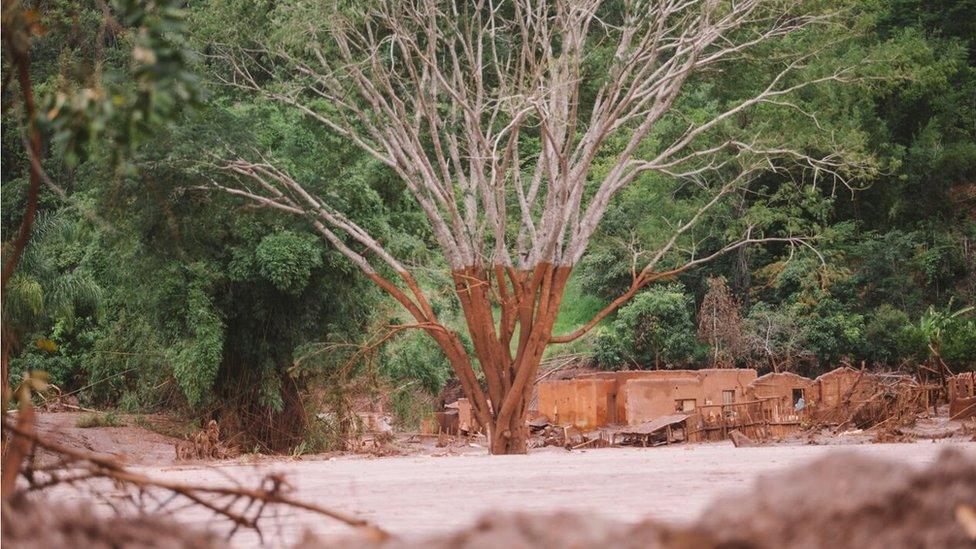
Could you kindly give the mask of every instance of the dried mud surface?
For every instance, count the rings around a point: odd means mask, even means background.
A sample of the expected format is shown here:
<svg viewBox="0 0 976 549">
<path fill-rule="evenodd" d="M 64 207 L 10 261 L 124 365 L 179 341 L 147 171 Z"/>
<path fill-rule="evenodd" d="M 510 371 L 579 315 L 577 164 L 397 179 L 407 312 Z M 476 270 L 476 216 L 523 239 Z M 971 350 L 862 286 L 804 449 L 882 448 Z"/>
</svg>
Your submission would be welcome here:
<svg viewBox="0 0 976 549">
<path fill-rule="evenodd" d="M 851 452 L 836 452 L 800 466 L 762 476 L 747 489 L 715 499 L 694 523 L 682 525 L 669 524 L 648 518 L 633 525 L 588 514 L 564 512 L 550 515 L 524 513 L 488 514 L 473 525 L 450 534 L 411 540 L 393 540 L 380 544 L 353 537 L 339 540 L 309 537 L 300 544 L 301 549 L 352 547 L 376 549 L 487 549 L 493 547 L 536 549 L 563 547 L 602 549 L 611 547 L 679 549 L 694 548 L 861 548 L 876 549 L 974 547 L 976 538 L 976 457 L 952 447 L 943 451 L 937 461 L 920 470 L 906 464 L 873 458 Z"/>
<path fill-rule="evenodd" d="M 834 455 L 844 460 L 876 458 L 901 464 L 902 476 L 933 463 L 943 448 L 958 448 L 970 460 L 976 462 L 976 444 L 939 441 L 904 444 L 874 444 L 850 446 L 765 446 L 735 449 L 729 442 L 644 449 L 618 448 L 569 452 L 551 447 L 520 456 L 459 455 L 442 457 L 408 456 L 368 459 L 350 456 L 326 460 L 261 462 L 251 465 L 223 462 L 216 463 L 136 468 L 157 478 L 187 482 L 225 484 L 234 481 L 253 486 L 270 471 L 283 472 L 295 489 L 292 496 L 368 519 L 402 539 L 417 540 L 471 527 L 486 514 L 499 511 L 538 514 L 570 513 L 632 525 L 647 519 L 670 525 L 687 524 L 697 518 L 716 497 L 746 488 L 760 475 L 776 473 Z M 302 512 L 287 511 L 265 523 L 267 536 L 287 546 L 302 538 L 307 531 L 325 540 L 350 533 L 347 526 Z M 182 524 L 202 530 L 210 525 L 210 516 L 190 508 L 173 517 Z M 69 504 L 87 501 L 74 491 L 54 494 L 60 503 Z M 238 538 L 238 546 L 252 546 L 257 540 L 245 536 Z"/>
<path fill-rule="evenodd" d="M 631 522 L 592 512 L 492 512 L 454 531 L 414 536 L 402 535 L 381 544 L 355 534 L 325 535 L 307 531 L 294 548 L 303 549 L 346 547 L 369 549 L 486 549 L 490 548 L 529 549 L 556 547 L 595 548 L 779 548 L 932 548 L 971 547 L 976 541 L 976 455 L 971 448 L 933 444 L 916 446 L 941 451 L 936 461 L 926 457 L 924 466 L 845 449 L 829 452 L 794 466 L 768 471 L 742 489 L 713 499 L 695 521 L 667 521 L 655 516 Z M 57 508 L 17 505 L 13 514 L 4 513 L 4 543 L 12 547 L 189 547 L 210 548 L 224 545 L 194 528 L 186 528 L 186 517 L 175 517 L 182 527 L 160 520 L 134 519 L 97 519 L 91 512 L 59 504 Z M 423 495 L 413 493 L 415 514 L 429 509 Z M 744 449 L 736 449 L 726 457 L 745 457 Z M 293 543 L 281 536 L 276 543 L 287 546 Z M 644 497 L 657 500 L 658 494 L 649 491 Z M 253 545 L 253 541 L 238 540 L 238 546 Z M 502 463 L 508 458 L 488 458 Z M 667 473 L 653 475 L 660 481 Z M 365 462 L 375 464 L 397 460 Z"/>
</svg>

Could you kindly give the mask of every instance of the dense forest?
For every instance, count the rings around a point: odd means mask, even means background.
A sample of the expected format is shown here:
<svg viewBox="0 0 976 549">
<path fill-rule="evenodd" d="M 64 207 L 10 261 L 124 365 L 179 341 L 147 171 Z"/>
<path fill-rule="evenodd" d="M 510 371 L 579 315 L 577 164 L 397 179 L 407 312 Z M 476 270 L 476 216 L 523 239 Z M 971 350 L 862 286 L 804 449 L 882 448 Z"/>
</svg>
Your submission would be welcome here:
<svg viewBox="0 0 976 549">
<path fill-rule="evenodd" d="M 86 405 L 224 418 L 245 425 L 256 444 L 270 450 L 311 449 L 336 442 L 326 431 L 312 441 L 305 429 L 280 429 L 281 424 L 304 425 L 309 409 L 347 410 L 362 395 L 383 395 L 400 422 L 414 424 L 454 376 L 446 358 L 426 333 L 405 329 L 412 320 L 304 220 L 212 190 L 228 177 L 220 159 L 231 148 L 273 158 L 419 271 L 439 317 L 466 336 L 462 312 L 433 252 L 435 235 L 394 172 L 304 113 L 229 84 L 224 47 L 246 51 L 262 40 L 301 41 L 303 21 L 326 17 L 313 2 L 234 0 L 141 4 L 52 0 L 25 3 L 36 27 L 29 48 L 31 77 L 38 103 L 44 177 L 33 235 L 3 294 L 3 346 L 12 387 L 29 371 L 45 371 L 61 392 L 74 394 Z M 873 60 L 862 81 L 804 91 L 787 110 L 773 105 L 742 116 L 741 127 L 758 126 L 808 150 L 839 147 L 859 161 L 842 186 L 820 177 L 816 170 L 779 169 L 772 165 L 725 201 L 681 245 L 703 256 L 711 252 L 717 235 L 737 234 L 745 220 L 769 230 L 814 235 L 808 247 L 786 242 L 748 244 L 644 289 L 580 340 L 546 349 L 546 359 L 572 356 L 603 369 L 746 367 L 814 375 L 842 364 L 908 372 L 938 360 L 956 372 L 976 369 L 976 158 L 976 1 L 893 0 L 845 5 L 848 31 L 825 64 L 846 59 Z M 637 259 L 669 238 L 676 219 L 689 215 L 698 198 L 686 182 L 655 173 L 638 179 L 615 197 L 569 283 L 554 333 L 572 331 L 627 289 Z M 18 101 L 13 61 L 4 56 L 2 218 L 4 254 L 8 254 L 28 203 L 29 165 L 24 108 Z M 694 81 L 680 106 L 682 117 L 705 117 L 757 84 L 769 69 L 762 58 L 748 59 Z"/>
</svg>

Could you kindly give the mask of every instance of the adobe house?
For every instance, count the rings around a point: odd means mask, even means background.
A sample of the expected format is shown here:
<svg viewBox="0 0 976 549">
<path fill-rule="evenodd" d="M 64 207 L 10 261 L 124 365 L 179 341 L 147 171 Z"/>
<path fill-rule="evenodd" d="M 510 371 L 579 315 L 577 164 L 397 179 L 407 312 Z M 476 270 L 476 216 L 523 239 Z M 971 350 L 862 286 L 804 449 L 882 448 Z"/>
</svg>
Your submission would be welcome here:
<svg viewBox="0 0 976 549">
<path fill-rule="evenodd" d="M 751 369 L 704 369 L 700 370 L 671 370 L 604 372 L 584 375 L 571 380 L 545 381 L 538 383 L 538 411 L 551 422 L 564 425 L 571 424 L 585 431 L 613 424 L 637 425 L 674 412 L 693 412 L 698 406 L 732 404 L 744 400 L 746 387 L 757 377 L 756 371 Z"/>
<path fill-rule="evenodd" d="M 538 384 L 538 411 L 553 423 L 574 426 L 585 431 L 611 425 L 639 425 L 670 414 L 699 412 L 708 417 L 731 411 L 730 405 L 754 406 L 767 422 L 784 425 L 786 430 L 797 428 L 802 418 L 795 411 L 796 404 L 802 397 L 808 410 L 833 408 L 847 398 L 854 402 L 862 401 L 877 390 L 876 376 L 847 367 L 840 367 L 813 380 L 793 373 L 770 373 L 758 378 L 755 369 L 720 369 L 601 372 L 586 374 L 572 379 L 543 381 Z"/>
<path fill-rule="evenodd" d="M 747 388 L 747 397 L 752 400 L 775 399 L 776 404 L 772 409 L 775 416 L 784 415 L 784 417 L 772 417 L 771 420 L 776 421 L 791 420 L 790 414 L 795 408 L 801 397 L 806 405 L 812 405 L 820 401 L 820 386 L 818 382 L 791 372 L 765 374 L 752 381 Z"/>
<path fill-rule="evenodd" d="M 966 372 L 950 377 L 947 381 L 949 405 L 949 415 L 950 419 L 967 419 L 971 417 L 976 417 L 976 372 Z"/>
<path fill-rule="evenodd" d="M 909 376 L 898 374 L 880 374 L 840 367 L 813 380 L 793 373 L 773 373 L 758 377 L 754 369 L 724 369 L 599 372 L 559 381 L 543 381 L 538 384 L 538 412 L 551 422 L 561 425 L 572 425 L 585 432 L 615 425 L 606 431 L 644 439 L 645 443 L 663 428 L 667 429 L 667 443 L 672 440 L 672 429 L 681 430 L 680 440 L 701 441 L 726 439 L 734 430 L 754 440 L 785 436 L 795 432 L 811 419 L 822 421 L 834 415 L 846 417 L 866 403 L 873 403 L 883 411 L 886 406 L 900 402 L 911 409 L 928 406 L 928 394 Z M 970 394 L 975 390 L 973 376 L 951 380 L 953 394 Z M 957 400 L 957 407 L 976 415 L 976 396 Z M 802 397 L 805 405 L 800 412 L 796 405 Z"/>
<path fill-rule="evenodd" d="M 678 412 L 690 413 L 700 406 L 711 405 L 733 404 L 744 400 L 746 386 L 758 376 L 754 369 L 704 369 L 698 370 L 649 371 L 646 376 L 627 379 L 623 384 L 623 389 L 617 396 L 618 411 L 624 412 L 618 418 L 620 423 L 634 425 L 652 420 L 661 416 Z"/>
<path fill-rule="evenodd" d="M 846 399 L 852 402 L 860 402 L 871 396 L 878 389 L 876 378 L 869 373 L 848 367 L 839 367 L 816 378 L 819 391 L 819 405 L 823 408 L 831 408 L 840 404 Z"/>
<path fill-rule="evenodd" d="M 976 397 L 976 372 L 963 372 L 955 375 L 947 379 L 948 393 L 948 397 L 950 401 L 958 399 L 971 398 Z"/>
<path fill-rule="evenodd" d="M 589 378 L 577 378 L 566 380 L 556 380 L 540 382 L 537 387 L 538 395 L 538 411 L 546 417 L 550 422 L 562 425 L 573 425 L 584 430 L 588 430 L 615 423 L 616 419 L 614 399 L 616 392 L 616 382 L 611 379 Z"/>
</svg>

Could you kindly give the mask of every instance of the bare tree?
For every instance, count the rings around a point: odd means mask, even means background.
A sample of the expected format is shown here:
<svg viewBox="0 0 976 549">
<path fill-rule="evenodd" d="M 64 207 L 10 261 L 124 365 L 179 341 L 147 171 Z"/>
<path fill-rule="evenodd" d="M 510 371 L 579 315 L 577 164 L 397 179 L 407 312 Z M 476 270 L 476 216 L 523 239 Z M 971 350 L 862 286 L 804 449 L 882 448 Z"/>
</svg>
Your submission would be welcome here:
<svg viewBox="0 0 976 549">
<path fill-rule="evenodd" d="M 422 288 L 408 268 L 364 228 L 268 159 L 232 154 L 212 163 L 234 177 L 212 181 L 215 187 L 267 207 L 306 217 L 320 234 L 404 307 L 446 353 L 479 421 L 488 427 L 492 454 L 525 452 L 524 414 L 545 347 L 578 339 L 649 283 L 671 277 L 747 244 L 770 241 L 810 247 L 800 236 L 766 237 L 751 227 L 702 254 L 682 248 L 683 238 L 718 204 L 763 171 L 803 168 L 846 184 L 851 161 L 835 149 L 815 157 L 782 145 L 771 146 L 761 133 L 742 135 L 722 130 L 749 109 L 761 105 L 795 106 L 791 98 L 809 86 L 854 78 L 849 67 L 812 74 L 807 70 L 819 52 L 806 51 L 769 60 L 776 68 L 757 92 L 704 120 L 686 120 L 677 132 L 654 133 L 693 76 L 740 58 L 757 47 L 829 21 L 828 15 L 806 13 L 803 1 L 627 0 L 607 5 L 599 0 L 532 0 L 500 1 L 382 0 L 352 17 L 337 9 L 327 22 L 309 22 L 288 45 L 210 45 L 213 59 L 228 70 L 217 76 L 226 84 L 289 105 L 341 135 L 397 173 L 425 214 L 455 285 L 475 353 L 469 357 L 458 334 L 441 324 Z M 566 335 L 551 334 L 569 275 L 580 260 L 615 194 L 639 177 L 652 172 L 689 181 L 704 198 L 698 211 L 675 224 L 672 237 L 634 268 L 630 288 L 580 328 Z M 482 369 L 487 392 L 480 388 L 472 358 Z M 611 53 L 598 63 L 591 54 L 596 51 Z"/>
<path fill-rule="evenodd" d="M 741 320 L 738 303 L 732 295 L 723 277 L 707 277 L 708 290 L 704 297 L 699 310 L 698 329 L 699 338 L 708 344 L 711 350 L 713 367 L 733 367 L 735 359 L 741 355 L 745 347 Z"/>
<path fill-rule="evenodd" d="M 744 323 L 744 343 L 749 354 L 760 363 L 765 362 L 776 373 L 793 370 L 797 362 L 813 354 L 807 348 L 807 331 L 790 309 L 785 307 L 773 309 L 760 302 L 760 306 L 754 309 Z"/>
</svg>

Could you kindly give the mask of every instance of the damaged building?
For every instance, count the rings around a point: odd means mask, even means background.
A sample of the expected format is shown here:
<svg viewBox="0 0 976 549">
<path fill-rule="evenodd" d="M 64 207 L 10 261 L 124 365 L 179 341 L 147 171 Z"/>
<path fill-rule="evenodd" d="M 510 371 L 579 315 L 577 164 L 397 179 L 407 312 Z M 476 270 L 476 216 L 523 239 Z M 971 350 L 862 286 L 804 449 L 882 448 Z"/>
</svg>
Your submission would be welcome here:
<svg viewBox="0 0 976 549">
<path fill-rule="evenodd" d="M 672 413 L 691 412 L 702 406 L 717 404 L 731 404 L 744 401 L 746 388 L 756 377 L 756 371 L 749 369 L 704 369 L 700 370 L 669 370 L 604 372 L 588 374 L 569 380 L 544 381 L 538 384 L 538 411 L 555 424 L 570 424 L 582 430 L 592 429 L 614 424 L 635 425 Z"/>
<path fill-rule="evenodd" d="M 646 439 L 653 433 L 667 432 L 667 440 L 722 440 L 735 430 L 754 438 L 782 437 L 797 431 L 812 418 L 812 413 L 840 408 L 850 409 L 879 399 L 878 394 L 915 383 L 908 377 L 894 375 L 882 376 L 842 366 L 813 380 L 793 373 L 770 373 L 759 377 L 754 369 L 718 369 L 603 372 L 586 374 L 567 380 L 541 381 L 537 387 L 538 412 L 551 424 L 571 426 L 584 432 L 598 430 Z"/>
<path fill-rule="evenodd" d="M 948 398 L 950 406 L 950 419 L 965 419 L 976 417 L 976 372 L 966 372 L 950 377 L 947 381 Z"/>
</svg>

